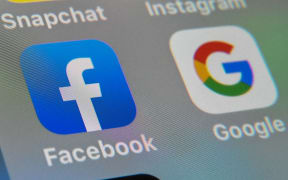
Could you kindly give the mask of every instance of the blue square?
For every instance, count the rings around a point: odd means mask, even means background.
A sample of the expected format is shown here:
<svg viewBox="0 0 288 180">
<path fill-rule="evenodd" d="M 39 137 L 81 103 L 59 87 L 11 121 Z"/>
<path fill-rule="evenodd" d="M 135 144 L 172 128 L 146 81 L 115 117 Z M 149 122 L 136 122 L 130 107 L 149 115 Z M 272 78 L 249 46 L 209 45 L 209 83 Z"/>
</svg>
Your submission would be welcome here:
<svg viewBox="0 0 288 180">
<path fill-rule="evenodd" d="M 136 107 L 123 73 L 117 57 L 112 48 L 103 42 L 96 40 L 84 40 L 80 41 L 64 42 L 34 45 L 26 49 L 21 56 L 21 66 L 36 113 L 42 125 L 50 131 L 59 134 L 70 134 L 88 132 L 121 127 L 129 125 L 135 119 L 136 113 Z"/>
</svg>

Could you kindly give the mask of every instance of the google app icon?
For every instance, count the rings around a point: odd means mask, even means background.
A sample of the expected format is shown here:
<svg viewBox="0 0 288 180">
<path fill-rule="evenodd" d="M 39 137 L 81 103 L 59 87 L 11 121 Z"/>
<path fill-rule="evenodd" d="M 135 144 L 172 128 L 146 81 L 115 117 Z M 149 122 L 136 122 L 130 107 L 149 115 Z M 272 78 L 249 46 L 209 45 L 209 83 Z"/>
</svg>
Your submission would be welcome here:
<svg viewBox="0 0 288 180">
<path fill-rule="evenodd" d="M 179 31 L 173 34 L 170 40 L 170 48 L 176 64 L 185 85 L 187 91 L 193 103 L 202 111 L 212 114 L 218 114 L 263 108 L 273 105 L 276 101 L 278 96 L 277 89 L 267 65 L 254 37 L 247 31 L 241 27 L 233 26 L 225 26 L 221 27 L 217 27 L 197 29 Z"/>
</svg>

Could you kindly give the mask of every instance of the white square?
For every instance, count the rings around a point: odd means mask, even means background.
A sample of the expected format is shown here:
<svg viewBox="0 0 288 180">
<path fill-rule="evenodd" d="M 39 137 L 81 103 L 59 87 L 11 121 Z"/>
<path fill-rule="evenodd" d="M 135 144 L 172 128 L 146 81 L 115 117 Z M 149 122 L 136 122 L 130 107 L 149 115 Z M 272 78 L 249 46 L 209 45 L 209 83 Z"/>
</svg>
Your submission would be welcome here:
<svg viewBox="0 0 288 180">
<path fill-rule="evenodd" d="M 272 77 L 254 37 L 247 31 L 241 27 L 233 26 L 216 27 L 197 29 L 179 31 L 173 34 L 170 40 L 170 48 L 179 71 L 185 84 L 188 93 L 193 103 L 200 109 L 205 112 L 213 114 L 218 114 L 263 108 L 273 105 L 277 100 L 278 96 L 277 89 Z M 226 64 L 224 68 L 223 64 Z"/>
</svg>

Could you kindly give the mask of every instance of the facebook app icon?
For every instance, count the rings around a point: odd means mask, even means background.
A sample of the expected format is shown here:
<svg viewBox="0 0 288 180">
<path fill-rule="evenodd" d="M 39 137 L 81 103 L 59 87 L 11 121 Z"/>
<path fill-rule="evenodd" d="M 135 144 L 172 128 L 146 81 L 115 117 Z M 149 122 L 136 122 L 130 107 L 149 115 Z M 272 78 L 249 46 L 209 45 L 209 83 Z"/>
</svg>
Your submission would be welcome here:
<svg viewBox="0 0 288 180">
<path fill-rule="evenodd" d="M 28 48 L 22 53 L 21 60 L 21 66 L 36 113 L 42 125 L 50 131 L 59 134 L 70 134 L 96 131 L 126 126 L 134 121 L 136 114 L 136 107 L 123 73 L 117 57 L 112 48 L 103 42 L 96 40 L 83 40 L 81 41 L 63 42 L 46 44 L 34 45 Z"/>
</svg>

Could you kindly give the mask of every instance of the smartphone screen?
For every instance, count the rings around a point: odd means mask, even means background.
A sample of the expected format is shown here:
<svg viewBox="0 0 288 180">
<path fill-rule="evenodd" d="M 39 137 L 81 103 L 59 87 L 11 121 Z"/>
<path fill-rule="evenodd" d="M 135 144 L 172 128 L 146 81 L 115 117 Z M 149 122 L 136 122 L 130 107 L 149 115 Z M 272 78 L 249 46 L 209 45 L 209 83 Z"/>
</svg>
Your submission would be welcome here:
<svg viewBox="0 0 288 180">
<path fill-rule="evenodd" d="M 0 112 L 1 116 L 0 129 L 0 179 L 6 180 L 37 179 L 73 179 L 77 180 L 128 179 L 150 179 L 173 180 L 211 179 L 228 180 L 233 179 L 258 180 L 284 180 L 288 178 L 287 167 L 287 151 L 288 93 L 287 69 L 288 1 L 278 0 L 116 0 L 0 0 Z"/>
</svg>

